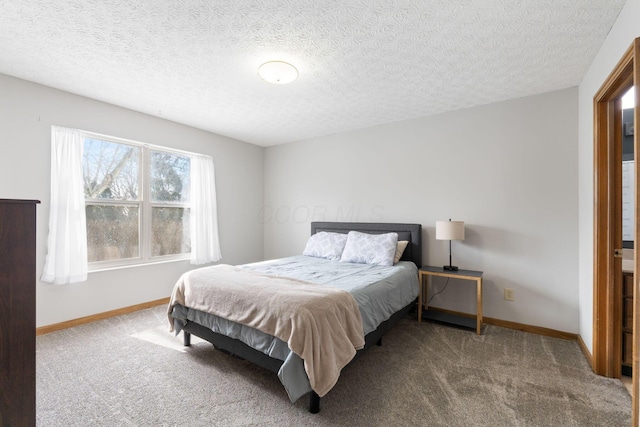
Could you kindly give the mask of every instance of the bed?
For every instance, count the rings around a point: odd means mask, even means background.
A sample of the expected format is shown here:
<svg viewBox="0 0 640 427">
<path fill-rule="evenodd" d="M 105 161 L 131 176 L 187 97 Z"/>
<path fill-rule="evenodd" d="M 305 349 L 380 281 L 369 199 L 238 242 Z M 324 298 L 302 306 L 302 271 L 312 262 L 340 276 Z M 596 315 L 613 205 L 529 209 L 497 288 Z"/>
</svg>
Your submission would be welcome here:
<svg viewBox="0 0 640 427">
<path fill-rule="evenodd" d="M 380 345 L 383 334 L 415 307 L 419 287 L 417 271 L 422 259 L 421 224 L 326 222 L 312 222 L 310 239 L 305 250 L 308 254 L 237 266 L 211 266 L 185 273 L 175 285 L 168 311 L 174 333 L 183 332 L 185 346 L 189 346 L 191 333 L 209 342 L 219 350 L 252 362 L 277 374 L 292 402 L 305 395 L 309 394 L 309 411 L 316 414 L 320 408 L 320 398 L 334 386 L 342 368 L 355 360 L 362 351 L 375 344 Z M 346 253 L 353 253 L 352 239 L 361 235 L 372 240 L 392 236 L 397 233 L 397 242 L 407 242 L 398 263 L 383 266 L 362 262 L 344 262 Z M 334 257 L 309 256 L 310 241 L 328 236 L 346 241 L 342 262 Z M 303 295 L 313 294 L 312 299 L 299 307 L 287 300 L 295 297 L 298 288 Z M 266 311 L 278 312 L 286 319 L 265 323 Z M 243 293 L 253 295 L 253 300 L 237 293 L 239 287 Z M 264 307 L 257 307 L 262 301 L 272 301 Z M 237 282 L 242 286 L 225 285 Z"/>
</svg>

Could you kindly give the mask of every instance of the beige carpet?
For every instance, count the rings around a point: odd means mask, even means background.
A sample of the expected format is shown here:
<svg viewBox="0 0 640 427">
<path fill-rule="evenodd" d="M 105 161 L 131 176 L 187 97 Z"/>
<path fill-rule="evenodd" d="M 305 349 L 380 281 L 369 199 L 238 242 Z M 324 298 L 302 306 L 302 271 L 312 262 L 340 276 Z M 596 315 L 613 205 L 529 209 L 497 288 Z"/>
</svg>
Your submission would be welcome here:
<svg viewBox="0 0 640 427">
<path fill-rule="evenodd" d="M 321 412 L 315 415 L 308 413 L 306 397 L 291 405 L 276 375 L 217 351 L 210 344 L 195 339 L 191 348 L 183 348 L 180 337 L 169 335 L 164 306 L 37 337 L 37 426 L 44 426 L 483 426 L 630 426 L 632 401 L 620 381 L 593 375 L 577 343 L 489 326 L 481 337 L 467 330 L 425 322 L 418 324 L 412 317 L 404 320 L 386 336 L 382 347 L 373 347 L 344 370 L 337 385 L 321 402 Z"/>
</svg>

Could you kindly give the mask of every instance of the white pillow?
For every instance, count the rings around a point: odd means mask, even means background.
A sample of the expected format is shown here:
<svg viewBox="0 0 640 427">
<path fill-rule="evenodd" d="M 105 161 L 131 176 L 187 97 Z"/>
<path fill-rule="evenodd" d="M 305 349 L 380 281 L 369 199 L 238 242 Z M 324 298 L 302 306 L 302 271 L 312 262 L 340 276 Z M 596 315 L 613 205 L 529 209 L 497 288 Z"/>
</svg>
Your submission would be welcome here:
<svg viewBox="0 0 640 427">
<path fill-rule="evenodd" d="M 404 251 L 406 248 L 409 242 L 405 240 L 401 241 L 397 241 L 397 247 L 394 259 L 394 265 L 398 263 L 400 260 Z"/>
<path fill-rule="evenodd" d="M 375 234 L 369 234 L 350 230 L 344 250 L 340 259 L 341 262 L 345 262 L 375 264 L 392 267 L 397 249 L 397 241 L 398 237 L 397 233 Z"/>
<path fill-rule="evenodd" d="M 340 260 L 347 238 L 347 234 L 342 233 L 322 232 L 318 232 L 310 237 L 303 252 L 303 255 L 324 258 L 331 260 Z"/>
</svg>

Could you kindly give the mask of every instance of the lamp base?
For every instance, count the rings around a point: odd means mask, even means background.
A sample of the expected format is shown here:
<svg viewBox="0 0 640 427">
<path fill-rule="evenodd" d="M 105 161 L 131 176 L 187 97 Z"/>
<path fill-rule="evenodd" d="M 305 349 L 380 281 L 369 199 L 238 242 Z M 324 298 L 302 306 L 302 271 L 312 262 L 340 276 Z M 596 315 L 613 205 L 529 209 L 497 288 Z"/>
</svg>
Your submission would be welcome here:
<svg viewBox="0 0 640 427">
<path fill-rule="evenodd" d="M 445 265 L 444 267 L 443 265 L 443 270 L 450 271 L 458 271 L 458 267 L 457 266 Z"/>
</svg>

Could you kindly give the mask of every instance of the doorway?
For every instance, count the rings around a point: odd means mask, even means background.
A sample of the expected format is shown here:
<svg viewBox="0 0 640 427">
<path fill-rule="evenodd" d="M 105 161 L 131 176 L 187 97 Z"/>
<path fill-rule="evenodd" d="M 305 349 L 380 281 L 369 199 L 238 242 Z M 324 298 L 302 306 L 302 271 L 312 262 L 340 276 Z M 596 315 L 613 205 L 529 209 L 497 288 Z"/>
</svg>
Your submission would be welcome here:
<svg viewBox="0 0 640 427">
<path fill-rule="evenodd" d="M 593 343 L 592 368 L 596 374 L 616 378 L 621 378 L 622 342 L 622 309 L 623 302 L 622 247 L 623 237 L 622 162 L 623 130 L 622 97 L 633 86 L 635 90 L 635 102 L 637 106 L 640 81 L 640 38 L 635 40 L 605 82 L 594 98 L 594 276 Z M 630 269 L 636 273 L 631 280 L 633 299 L 632 305 L 631 338 L 632 355 L 631 368 L 634 374 L 632 381 L 632 402 L 633 426 L 638 425 L 639 415 L 638 397 L 639 385 L 639 333 L 640 297 L 638 284 L 640 275 L 638 251 L 634 251 Z M 638 166 L 635 161 L 632 167 L 633 174 L 634 195 L 638 188 Z M 632 212 L 634 223 L 638 225 L 638 197 L 634 197 Z M 640 109 L 634 108 L 633 119 L 635 124 L 640 122 Z M 638 152 L 638 136 L 636 131 L 633 137 L 633 152 Z M 631 232 L 634 242 L 638 240 L 638 226 Z"/>
</svg>

